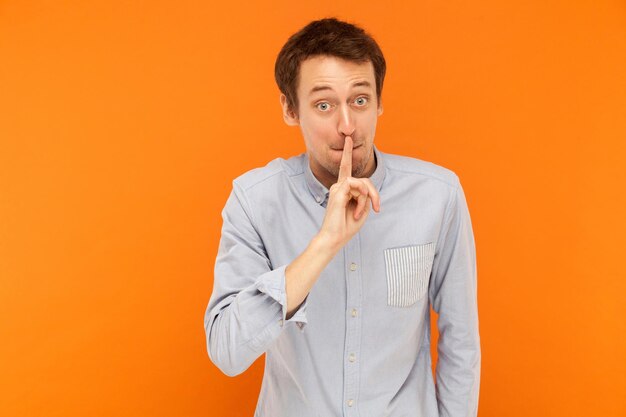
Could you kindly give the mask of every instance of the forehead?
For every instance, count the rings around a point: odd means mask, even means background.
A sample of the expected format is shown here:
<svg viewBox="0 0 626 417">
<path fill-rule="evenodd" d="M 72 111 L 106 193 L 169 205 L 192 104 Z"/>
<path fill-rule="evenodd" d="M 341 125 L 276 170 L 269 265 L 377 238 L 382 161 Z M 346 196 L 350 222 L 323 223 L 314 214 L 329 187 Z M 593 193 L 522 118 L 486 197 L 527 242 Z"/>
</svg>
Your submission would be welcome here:
<svg viewBox="0 0 626 417">
<path fill-rule="evenodd" d="M 356 84 L 363 85 L 362 81 L 367 81 L 373 90 L 375 87 L 375 77 L 373 65 L 371 61 L 361 62 L 350 61 L 331 56 L 316 56 L 306 59 L 301 63 L 300 70 L 298 88 L 299 96 L 307 96 L 314 88 L 324 86 L 329 87 L 334 90 L 343 90 L 350 89 L 352 85 Z"/>
</svg>

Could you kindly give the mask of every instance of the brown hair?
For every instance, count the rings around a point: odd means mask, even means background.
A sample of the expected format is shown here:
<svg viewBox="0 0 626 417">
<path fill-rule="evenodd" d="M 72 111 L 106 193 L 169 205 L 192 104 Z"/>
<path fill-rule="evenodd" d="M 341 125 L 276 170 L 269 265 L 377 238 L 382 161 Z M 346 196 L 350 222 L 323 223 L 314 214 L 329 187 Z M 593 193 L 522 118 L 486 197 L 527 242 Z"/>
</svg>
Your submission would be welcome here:
<svg viewBox="0 0 626 417">
<path fill-rule="evenodd" d="M 278 54 L 275 64 L 275 78 L 281 92 L 286 96 L 288 107 L 297 114 L 298 107 L 297 88 L 301 63 L 309 57 L 324 55 L 332 56 L 359 63 L 371 61 L 374 69 L 377 99 L 379 104 L 386 70 L 386 63 L 380 48 L 374 39 L 360 27 L 332 18 L 325 18 L 310 23 L 289 38 Z"/>
</svg>

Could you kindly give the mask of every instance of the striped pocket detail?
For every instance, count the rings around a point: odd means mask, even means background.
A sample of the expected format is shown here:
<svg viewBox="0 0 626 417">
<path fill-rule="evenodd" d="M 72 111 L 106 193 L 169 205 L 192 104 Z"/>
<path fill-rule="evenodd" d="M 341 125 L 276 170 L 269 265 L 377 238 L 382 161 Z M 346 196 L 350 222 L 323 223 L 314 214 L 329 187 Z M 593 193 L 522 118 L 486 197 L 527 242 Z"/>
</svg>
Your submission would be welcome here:
<svg viewBox="0 0 626 417">
<path fill-rule="evenodd" d="M 386 271 L 388 294 L 387 302 L 389 306 L 405 307 L 410 306 L 423 297 L 427 291 L 434 255 L 435 245 L 433 241 L 429 243 L 402 247 L 385 249 L 384 252 Z"/>
</svg>

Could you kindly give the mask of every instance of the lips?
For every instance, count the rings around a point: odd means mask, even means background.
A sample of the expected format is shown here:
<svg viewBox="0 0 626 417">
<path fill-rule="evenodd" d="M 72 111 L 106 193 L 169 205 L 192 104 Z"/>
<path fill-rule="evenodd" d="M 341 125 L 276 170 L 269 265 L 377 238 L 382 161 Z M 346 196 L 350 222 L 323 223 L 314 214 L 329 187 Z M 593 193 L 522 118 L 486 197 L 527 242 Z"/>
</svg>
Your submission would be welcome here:
<svg viewBox="0 0 626 417">
<path fill-rule="evenodd" d="M 343 151 L 343 148 L 331 148 L 332 150 L 339 151 Z M 360 148 L 363 145 L 359 145 L 357 146 L 353 146 L 353 150 Z"/>
</svg>

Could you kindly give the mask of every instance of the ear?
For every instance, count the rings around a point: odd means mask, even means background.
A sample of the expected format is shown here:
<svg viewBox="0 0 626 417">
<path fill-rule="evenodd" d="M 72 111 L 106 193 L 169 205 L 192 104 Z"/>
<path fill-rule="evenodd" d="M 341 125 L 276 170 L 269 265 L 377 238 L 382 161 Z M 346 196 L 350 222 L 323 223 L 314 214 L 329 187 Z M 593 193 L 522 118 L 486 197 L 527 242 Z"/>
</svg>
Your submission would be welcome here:
<svg viewBox="0 0 626 417">
<path fill-rule="evenodd" d="M 383 113 L 383 105 L 381 100 L 379 103 L 377 112 L 378 116 L 382 115 Z"/>
<path fill-rule="evenodd" d="M 290 126 L 294 126 L 299 125 L 299 121 L 298 117 L 293 110 L 289 108 L 287 103 L 287 99 L 285 95 L 281 93 L 280 96 L 280 102 L 282 109 L 283 113 L 283 117 L 286 124 Z"/>
</svg>

